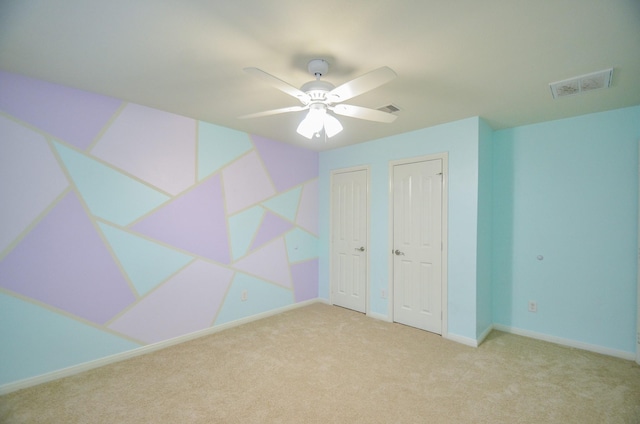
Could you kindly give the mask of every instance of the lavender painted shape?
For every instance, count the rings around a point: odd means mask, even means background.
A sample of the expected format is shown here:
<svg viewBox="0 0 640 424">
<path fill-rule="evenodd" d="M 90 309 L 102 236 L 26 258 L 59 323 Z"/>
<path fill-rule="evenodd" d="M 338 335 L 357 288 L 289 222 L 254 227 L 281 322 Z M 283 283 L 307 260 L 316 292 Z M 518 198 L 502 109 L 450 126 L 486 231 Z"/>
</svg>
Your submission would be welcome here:
<svg viewBox="0 0 640 424">
<path fill-rule="evenodd" d="M 9 244 L 15 240 L 63 191 L 69 184 L 43 135 L 38 133 L 0 115 L 0 204 L 4 205 L 0 209 L 0 252 L 5 250 Z"/>
<path fill-rule="evenodd" d="M 313 151 L 293 146 L 258 136 L 252 135 L 251 137 L 266 167 L 277 190 L 282 192 L 311 179 L 319 177 L 319 154 Z"/>
<path fill-rule="evenodd" d="M 63 198 L 47 216 L 0 263 L 0 287 L 34 299 L 96 323 L 103 324 L 136 300 L 127 283 L 85 212 L 75 194 L 71 192 Z"/>
<path fill-rule="evenodd" d="M 314 259 L 307 261 L 291 265 L 291 272 L 292 276 L 295 302 L 300 302 L 306 300 L 318 298 L 319 266 L 318 259 Z"/>
<path fill-rule="evenodd" d="M 253 250 L 274 239 L 285 233 L 293 227 L 293 224 L 286 220 L 269 211 L 267 211 L 264 217 L 261 225 L 256 235 L 250 250 Z"/>
<path fill-rule="evenodd" d="M 35 79 L 16 74 L 0 71 L 0 110 L 5 112 L 83 150 L 87 148 L 105 125 L 122 104 L 120 100 Z"/>
<path fill-rule="evenodd" d="M 255 252 L 236 262 L 234 267 L 251 275 L 269 281 L 274 282 L 287 288 L 291 288 L 291 277 L 287 255 L 285 244 L 283 238 L 278 238 Z"/>
<path fill-rule="evenodd" d="M 268 175 L 261 163 L 259 158 L 255 151 L 253 151 L 237 161 L 226 167 L 223 172 L 225 189 L 225 197 L 228 213 L 233 214 L 248 207 L 258 203 L 276 194 Z"/>
<path fill-rule="evenodd" d="M 147 343 L 154 343 L 173 338 L 209 327 L 213 320 L 221 304 L 234 273 L 229 269 L 202 261 L 196 261 L 139 302 L 136 306 L 117 319 L 110 327 L 116 331 Z"/>
<path fill-rule="evenodd" d="M 210 259 L 226 264 L 230 262 L 230 255 L 226 221 L 224 210 L 220 175 L 218 174 L 170 202 L 151 215 L 132 227 L 134 231 L 179 248 Z"/>
<path fill-rule="evenodd" d="M 196 120 L 135 104 L 128 104 L 101 137 L 97 145 L 91 150 L 91 154 L 175 196 L 195 183 L 196 142 Z"/>
<path fill-rule="evenodd" d="M 318 236 L 318 215 L 319 205 L 318 180 L 314 180 L 304 186 L 296 219 L 296 224 L 315 235 Z"/>
</svg>

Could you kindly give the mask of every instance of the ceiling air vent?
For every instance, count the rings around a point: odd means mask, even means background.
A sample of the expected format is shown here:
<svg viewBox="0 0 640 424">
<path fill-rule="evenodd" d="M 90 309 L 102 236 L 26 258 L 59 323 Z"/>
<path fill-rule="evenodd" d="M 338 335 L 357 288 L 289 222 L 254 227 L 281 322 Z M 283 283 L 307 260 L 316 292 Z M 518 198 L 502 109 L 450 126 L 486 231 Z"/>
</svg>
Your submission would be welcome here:
<svg viewBox="0 0 640 424">
<path fill-rule="evenodd" d="M 596 72 L 549 84 L 554 99 L 561 97 L 574 95 L 594 90 L 610 87 L 613 73 L 613 68 Z"/>
<path fill-rule="evenodd" d="M 392 104 L 391 104 L 384 106 L 377 109 L 377 110 L 389 113 L 393 113 L 399 111 L 400 109 L 396 106 Z"/>
</svg>

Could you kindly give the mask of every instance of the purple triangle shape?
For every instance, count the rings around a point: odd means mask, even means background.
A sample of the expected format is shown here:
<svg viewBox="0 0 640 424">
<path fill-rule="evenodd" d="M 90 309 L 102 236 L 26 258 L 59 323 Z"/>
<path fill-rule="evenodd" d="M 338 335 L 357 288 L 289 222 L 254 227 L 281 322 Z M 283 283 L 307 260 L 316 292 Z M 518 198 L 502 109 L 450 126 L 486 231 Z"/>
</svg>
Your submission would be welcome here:
<svg viewBox="0 0 640 424">
<path fill-rule="evenodd" d="M 196 260 L 144 298 L 110 325 L 112 329 L 147 343 L 154 343 L 197 331 L 209 327 L 224 299 L 228 287 L 234 275 L 234 271 L 228 268 L 203 261 Z"/>
<path fill-rule="evenodd" d="M 31 78 L 16 74 L 0 71 L 0 109 L 13 116 L 39 128 L 66 142 L 70 143 L 83 150 L 87 148 L 117 110 L 123 102 L 120 100 Z"/>
<path fill-rule="evenodd" d="M 270 281 L 288 288 L 292 287 L 290 268 L 284 238 L 281 237 L 275 240 L 243 258 L 235 263 L 234 267 L 256 277 Z"/>
<path fill-rule="evenodd" d="M 70 192 L 54 208 L 0 263 L 0 287 L 4 288 L 60 309 L 98 324 L 103 324 L 136 300 L 130 288 L 74 193 Z"/>
<path fill-rule="evenodd" d="M 309 150 L 279 142 L 274 141 L 260 136 L 252 135 L 251 137 L 258 152 L 269 173 L 276 188 L 280 192 L 285 191 L 302 183 L 318 177 L 319 173 L 319 153 L 314 151 Z"/>
<path fill-rule="evenodd" d="M 308 261 L 291 265 L 291 270 L 295 302 L 298 302 L 318 298 L 318 292 L 319 288 L 318 283 L 319 277 L 318 273 L 319 265 L 318 259 L 313 259 Z"/>
<path fill-rule="evenodd" d="M 230 254 L 220 175 L 218 174 L 191 190 L 169 202 L 154 213 L 133 226 L 133 230 L 160 241 L 195 254 L 226 264 L 230 263 Z"/>
<path fill-rule="evenodd" d="M 276 238 L 283 234 L 292 228 L 293 224 L 288 221 L 269 211 L 267 211 L 264 217 L 258 232 L 257 232 L 250 250 L 254 250 L 259 247 Z"/>
</svg>

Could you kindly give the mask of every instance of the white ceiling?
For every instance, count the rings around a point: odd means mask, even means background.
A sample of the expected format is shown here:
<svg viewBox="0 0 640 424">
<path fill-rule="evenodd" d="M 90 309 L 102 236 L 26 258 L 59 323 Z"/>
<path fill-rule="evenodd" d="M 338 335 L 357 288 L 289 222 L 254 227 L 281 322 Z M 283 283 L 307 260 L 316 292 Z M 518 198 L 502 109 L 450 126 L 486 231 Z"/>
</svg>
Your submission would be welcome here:
<svg viewBox="0 0 640 424">
<path fill-rule="evenodd" d="M 495 130 L 640 104 L 640 0 L 320 0 L 6 0 L 0 3 L 0 69 L 114 97 L 317 150 L 326 150 L 474 116 L 484 117 Z M 297 87 L 312 79 L 305 68 L 312 58 L 324 58 L 332 65 L 326 80 L 338 85 L 386 64 L 398 73 L 398 78 L 347 103 L 374 108 L 392 103 L 401 109 L 395 122 L 386 124 L 339 117 L 346 130 L 326 142 L 306 139 L 294 132 L 305 111 L 241 121 L 239 115 L 300 104 L 296 100 L 241 70 L 245 67 L 257 67 Z M 548 83 L 614 67 L 612 88 L 553 100 Z"/>
</svg>

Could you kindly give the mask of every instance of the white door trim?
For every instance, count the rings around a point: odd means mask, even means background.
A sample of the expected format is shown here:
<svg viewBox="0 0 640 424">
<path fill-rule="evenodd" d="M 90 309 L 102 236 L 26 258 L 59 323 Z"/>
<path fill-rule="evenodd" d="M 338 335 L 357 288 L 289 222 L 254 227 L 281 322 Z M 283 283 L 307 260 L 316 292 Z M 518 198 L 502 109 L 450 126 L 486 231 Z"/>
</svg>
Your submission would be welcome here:
<svg viewBox="0 0 640 424">
<path fill-rule="evenodd" d="M 394 240 L 393 235 L 393 229 L 394 225 L 393 216 L 393 170 L 394 166 L 440 159 L 442 160 L 443 183 L 442 192 L 442 301 L 442 332 L 441 337 L 448 338 L 448 225 L 448 152 L 440 153 L 391 161 L 389 162 L 388 175 L 389 186 L 388 199 L 388 214 L 389 218 L 388 229 L 388 285 L 387 289 L 388 299 L 388 320 L 393 322 L 393 307 L 394 303 L 393 294 L 393 262 L 394 258 L 392 254 Z"/>
<path fill-rule="evenodd" d="M 638 270 L 637 281 L 637 316 L 636 339 L 636 363 L 640 364 L 640 247 L 639 245 L 637 255 Z M 640 240 L 640 213 L 638 219 L 639 224 L 638 231 L 638 240 Z M 640 182 L 640 167 L 638 177 Z M 640 150 L 639 151 L 639 164 L 640 162 Z M 639 208 L 640 206 L 640 195 L 639 197 Z M 638 144 L 640 149 L 640 139 Z"/>
<path fill-rule="evenodd" d="M 366 236 L 367 242 L 365 248 L 366 255 L 365 302 L 365 312 L 368 317 L 370 314 L 370 302 L 369 297 L 371 292 L 370 287 L 370 199 L 370 191 L 371 169 L 370 165 L 361 165 L 352 167 L 336 169 L 330 171 L 330 178 L 329 191 L 330 193 L 329 218 L 329 297 L 331 305 L 335 304 L 333 297 L 333 282 L 331 277 L 333 274 L 333 244 L 331 239 L 333 232 L 333 198 L 332 191 L 334 176 L 337 174 L 359 171 L 366 171 L 366 219 L 367 223 L 366 228 Z"/>
</svg>

